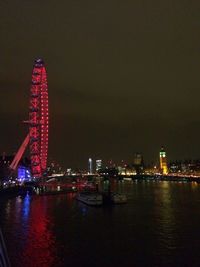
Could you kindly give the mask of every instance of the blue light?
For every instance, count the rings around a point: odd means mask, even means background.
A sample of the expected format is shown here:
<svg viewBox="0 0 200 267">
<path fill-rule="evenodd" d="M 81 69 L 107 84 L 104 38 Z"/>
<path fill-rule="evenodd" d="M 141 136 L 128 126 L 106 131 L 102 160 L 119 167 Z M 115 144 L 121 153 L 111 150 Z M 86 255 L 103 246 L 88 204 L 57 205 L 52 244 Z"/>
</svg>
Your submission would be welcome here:
<svg viewBox="0 0 200 267">
<path fill-rule="evenodd" d="M 27 180 L 31 177 L 30 173 L 30 169 L 26 167 L 22 166 L 19 166 L 18 169 L 18 179 L 19 181 L 23 181 Z"/>
</svg>

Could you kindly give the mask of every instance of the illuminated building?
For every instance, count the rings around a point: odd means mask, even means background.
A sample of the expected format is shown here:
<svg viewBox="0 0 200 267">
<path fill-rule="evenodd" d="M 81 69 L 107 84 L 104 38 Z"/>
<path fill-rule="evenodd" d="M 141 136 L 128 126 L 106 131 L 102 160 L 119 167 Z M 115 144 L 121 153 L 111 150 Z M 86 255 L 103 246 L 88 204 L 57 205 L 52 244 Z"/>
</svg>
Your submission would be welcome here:
<svg viewBox="0 0 200 267">
<path fill-rule="evenodd" d="M 160 160 L 160 169 L 162 173 L 162 174 L 166 174 L 168 173 L 167 162 L 166 153 L 163 147 L 162 146 L 160 153 L 159 152 Z"/>
<path fill-rule="evenodd" d="M 138 174 L 139 174 L 143 173 L 144 167 L 143 161 L 143 157 L 141 153 L 135 153 L 133 160 L 133 165 L 137 173 Z"/>
<path fill-rule="evenodd" d="M 96 160 L 96 172 L 98 172 L 101 168 L 102 170 L 102 161 L 103 160 L 100 159 Z"/>
<path fill-rule="evenodd" d="M 134 161 L 133 164 L 137 166 L 138 166 L 142 165 L 143 161 L 142 154 L 138 153 L 135 153 L 134 157 Z"/>
<path fill-rule="evenodd" d="M 135 168 L 133 167 L 127 166 L 129 167 L 124 167 L 118 166 L 118 175 L 122 175 L 127 176 L 136 175 L 137 173 Z"/>
<path fill-rule="evenodd" d="M 89 158 L 88 163 L 88 173 L 90 174 L 94 173 L 93 172 L 92 159 L 93 158 Z"/>
<path fill-rule="evenodd" d="M 30 180 L 31 179 L 30 166 L 30 160 L 26 158 L 22 158 L 20 161 L 20 163 L 17 167 L 15 171 L 11 171 L 10 166 L 11 162 L 13 161 L 14 155 L 10 156 L 5 155 L 5 152 L 0 159 L 0 183 L 1 185 L 1 181 L 6 180 L 15 179 L 13 180 L 17 179 L 20 181 Z"/>
<path fill-rule="evenodd" d="M 20 165 L 18 168 L 18 180 L 20 181 L 31 180 L 31 177 L 30 168 Z"/>
</svg>

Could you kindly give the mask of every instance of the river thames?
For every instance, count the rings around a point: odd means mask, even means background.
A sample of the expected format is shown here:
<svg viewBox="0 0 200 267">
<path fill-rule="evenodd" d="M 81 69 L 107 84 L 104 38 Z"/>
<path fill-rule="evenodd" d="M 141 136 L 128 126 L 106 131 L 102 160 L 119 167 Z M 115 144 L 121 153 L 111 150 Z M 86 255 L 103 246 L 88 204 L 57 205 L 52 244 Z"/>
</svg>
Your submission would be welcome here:
<svg viewBox="0 0 200 267">
<path fill-rule="evenodd" d="M 1 197 L 0 206 L 0 225 L 2 229 L 12 267 L 46 267 L 97 266 L 101 267 L 120 266 L 134 267 L 153 266 L 200 266 L 200 185 L 189 183 L 144 181 L 136 183 L 126 181 L 116 185 L 119 190 L 127 194 L 128 200 L 127 204 L 121 205 L 97 207 L 90 207 L 77 201 L 74 193 L 47 196 L 27 195 L 23 197 Z"/>
</svg>

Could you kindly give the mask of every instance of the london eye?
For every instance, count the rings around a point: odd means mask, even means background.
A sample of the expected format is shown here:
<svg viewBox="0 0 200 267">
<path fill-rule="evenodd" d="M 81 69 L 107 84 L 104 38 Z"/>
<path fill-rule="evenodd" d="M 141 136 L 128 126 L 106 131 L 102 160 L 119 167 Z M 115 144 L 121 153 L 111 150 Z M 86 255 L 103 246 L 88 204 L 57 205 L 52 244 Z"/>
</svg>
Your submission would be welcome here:
<svg viewBox="0 0 200 267">
<path fill-rule="evenodd" d="M 42 59 L 36 59 L 34 65 L 32 73 L 32 77 L 30 93 L 29 114 L 29 120 L 25 121 L 29 126 L 29 130 L 27 135 L 15 156 L 10 166 L 11 170 L 15 170 L 26 148 L 29 144 L 30 155 L 32 178 L 38 178 L 42 177 L 46 169 L 47 164 L 48 142 L 48 128 L 49 124 L 48 103 L 48 93 L 47 76 L 45 67 Z"/>
<path fill-rule="evenodd" d="M 44 64 L 44 63 L 41 59 L 37 59 L 35 62 L 32 73 L 32 79 L 30 96 L 29 117 L 29 139 L 30 153 L 32 176 L 35 177 L 41 177 L 46 168 L 47 163 L 48 141 L 48 119 L 49 121 L 48 112 L 48 91 L 46 70 Z"/>
</svg>

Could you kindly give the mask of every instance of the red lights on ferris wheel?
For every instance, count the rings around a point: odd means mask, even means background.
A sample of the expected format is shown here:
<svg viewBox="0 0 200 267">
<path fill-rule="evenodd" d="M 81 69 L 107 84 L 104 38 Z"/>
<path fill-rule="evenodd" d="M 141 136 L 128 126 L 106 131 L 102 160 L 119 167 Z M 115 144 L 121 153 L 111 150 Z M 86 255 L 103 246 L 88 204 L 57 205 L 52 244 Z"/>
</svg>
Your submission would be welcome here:
<svg viewBox="0 0 200 267">
<path fill-rule="evenodd" d="M 45 171 L 47 162 L 48 142 L 48 95 L 47 76 L 46 71 L 43 60 L 37 59 L 35 62 L 32 73 L 32 79 L 30 99 L 29 116 L 29 137 L 31 166 L 32 172 L 32 176 L 37 178 L 42 176 L 43 172 Z"/>
</svg>

